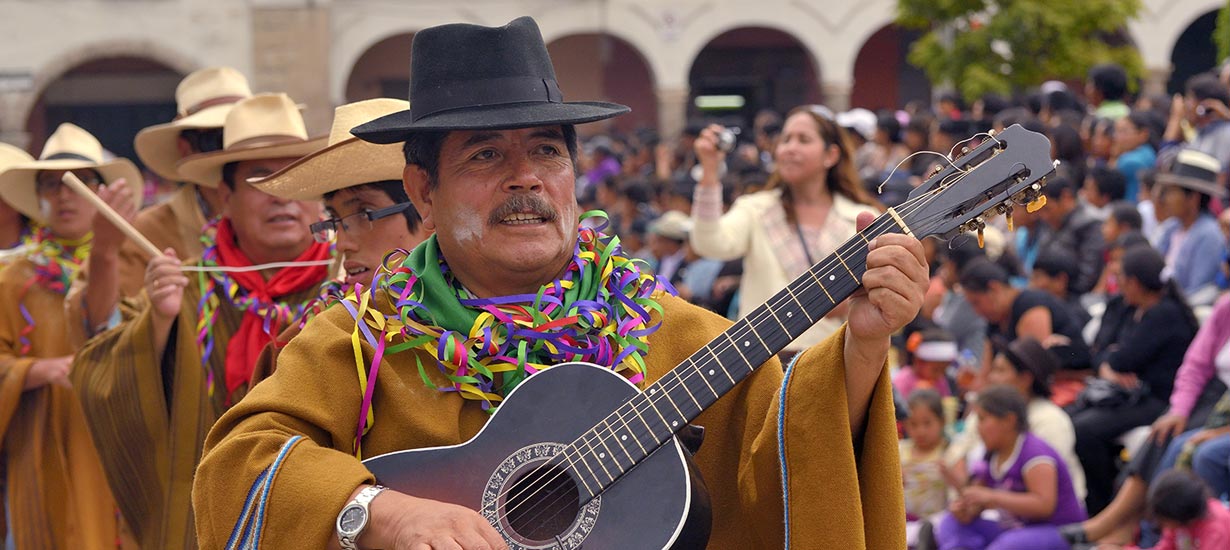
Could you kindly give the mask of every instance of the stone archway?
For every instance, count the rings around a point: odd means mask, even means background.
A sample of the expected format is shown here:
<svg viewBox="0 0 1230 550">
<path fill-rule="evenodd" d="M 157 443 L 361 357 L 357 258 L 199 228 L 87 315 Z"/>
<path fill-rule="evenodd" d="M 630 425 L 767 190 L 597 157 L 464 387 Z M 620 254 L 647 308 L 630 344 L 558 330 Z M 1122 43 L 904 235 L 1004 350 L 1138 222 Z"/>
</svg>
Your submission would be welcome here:
<svg viewBox="0 0 1230 550">
<path fill-rule="evenodd" d="M 797 105 L 821 102 L 820 80 L 815 59 L 799 39 L 786 32 L 768 27 L 740 27 L 722 33 L 709 41 L 694 59 L 689 72 L 690 91 L 687 112 L 688 120 L 718 117 L 730 123 L 749 126 L 756 112 L 767 108 L 783 114 Z M 699 108 L 695 99 L 700 96 L 729 96 L 730 105 L 741 103 L 738 107 L 710 110 Z"/>
<path fill-rule="evenodd" d="M 886 109 L 898 109 L 910 101 L 917 100 L 929 103 L 931 98 L 931 83 L 922 70 L 906 61 L 910 45 L 920 36 L 921 32 L 898 28 L 894 23 L 883 27 L 869 37 L 861 47 L 854 63 L 853 76 L 854 81 L 849 105 L 873 110 Z"/>
<path fill-rule="evenodd" d="M 653 74 L 643 54 L 632 45 L 619 37 L 603 33 L 582 33 L 559 37 L 547 44 L 560 87 L 568 101 L 608 101 L 627 105 L 633 110 L 629 113 L 611 120 L 609 127 L 625 132 L 644 127 L 654 128 L 658 123 L 658 108 Z M 580 129 L 594 129 L 587 126 Z"/>
<path fill-rule="evenodd" d="M 113 55 L 85 60 L 66 70 L 47 82 L 36 95 L 26 117 L 25 130 L 29 137 L 28 150 L 37 155 L 47 137 L 62 122 L 71 122 L 94 134 L 108 151 L 140 164 L 133 147 L 133 139 L 140 128 L 173 120 L 176 114 L 174 91 L 184 74 L 181 70 L 149 57 L 130 55 Z"/>
<path fill-rule="evenodd" d="M 403 99 L 408 98 L 410 69 L 410 54 L 414 33 L 408 32 L 387 37 L 374 44 L 362 53 L 351 68 L 345 87 L 345 99 L 347 103 L 380 97 Z"/>
<path fill-rule="evenodd" d="M 1172 72 L 1166 88 L 1171 93 L 1180 93 L 1184 91 L 1186 81 L 1191 77 L 1216 67 L 1219 62 L 1212 38 L 1216 24 L 1217 10 L 1212 10 L 1198 17 L 1187 26 L 1178 37 L 1171 52 Z"/>
</svg>

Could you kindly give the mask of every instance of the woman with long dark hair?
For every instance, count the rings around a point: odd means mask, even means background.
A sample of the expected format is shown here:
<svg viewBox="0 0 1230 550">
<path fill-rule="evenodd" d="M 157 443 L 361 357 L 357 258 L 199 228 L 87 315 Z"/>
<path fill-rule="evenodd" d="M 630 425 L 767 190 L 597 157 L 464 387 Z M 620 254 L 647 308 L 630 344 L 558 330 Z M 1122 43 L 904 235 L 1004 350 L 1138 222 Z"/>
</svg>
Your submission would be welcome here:
<svg viewBox="0 0 1230 550">
<path fill-rule="evenodd" d="M 853 151 L 843 130 L 836 124 L 828 110 L 820 106 L 802 106 L 792 110 L 788 115 L 775 149 L 775 168 L 766 190 L 739 197 L 726 214 L 722 213 L 721 188 L 718 171 L 723 154 L 717 146 L 721 126 L 711 126 L 702 131 L 694 146 L 703 170 L 703 176 L 696 187 L 692 215 L 695 225 L 690 237 L 693 248 L 699 255 L 726 261 L 743 257 L 744 270 L 740 284 L 739 317 L 743 317 L 833 251 L 856 232 L 856 218 L 860 212 L 875 212 L 878 205 L 861 184 L 853 163 Z M 844 308 L 837 308 L 785 349 L 788 353 L 800 351 L 818 342 L 836 330 L 844 320 Z"/>
<path fill-rule="evenodd" d="M 1122 261 L 1123 280 L 1121 291 L 1128 310 L 1116 320 L 1100 329 L 1098 340 L 1113 342 L 1095 351 L 1094 361 L 1101 383 L 1091 386 L 1070 409 L 1077 437 L 1076 450 L 1087 475 L 1088 495 L 1086 501 L 1090 513 L 1097 513 L 1111 501 L 1116 473 L 1117 438 L 1131 429 L 1152 423 L 1166 409 L 1179 365 L 1198 328 L 1198 322 L 1177 284 L 1164 275 L 1165 261 L 1157 251 L 1147 245 L 1136 245 L 1125 252 Z"/>
</svg>

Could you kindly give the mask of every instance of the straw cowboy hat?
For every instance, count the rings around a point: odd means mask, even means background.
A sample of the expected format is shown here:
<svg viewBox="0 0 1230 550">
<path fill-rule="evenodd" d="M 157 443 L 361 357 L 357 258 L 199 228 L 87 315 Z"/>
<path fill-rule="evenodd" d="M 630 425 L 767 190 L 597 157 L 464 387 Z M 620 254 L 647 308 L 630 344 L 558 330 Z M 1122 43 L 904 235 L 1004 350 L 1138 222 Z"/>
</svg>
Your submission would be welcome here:
<svg viewBox="0 0 1230 550">
<path fill-rule="evenodd" d="M 630 111 L 626 106 L 603 102 L 564 102 L 552 64 L 537 24 L 530 17 L 521 17 L 502 27 L 486 27 L 469 24 L 450 24 L 425 29 L 415 34 L 411 54 L 410 108 L 372 121 L 353 129 L 353 134 L 366 141 L 383 144 L 404 141 L 409 133 L 422 130 L 509 129 L 591 122 L 613 117 Z"/>
<path fill-rule="evenodd" d="M 285 94 L 259 94 L 237 103 L 227 115 L 223 128 L 223 150 L 193 155 L 185 158 L 177 166 L 177 171 L 187 179 L 205 187 L 216 187 L 221 180 L 224 164 L 248 160 L 286 158 L 299 158 L 321 149 L 326 143 L 325 137 L 309 138 L 300 112 L 296 104 Z"/>
<path fill-rule="evenodd" d="M 252 95 L 247 79 L 238 71 L 229 67 L 212 67 L 192 72 L 178 84 L 176 91 L 177 116 L 174 121 L 145 128 L 138 133 L 134 142 L 137 155 L 146 166 L 161 177 L 173 181 L 185 181 L 175 168 L 182 157 L 178 142 L 180 134 L 185 130 L 221 128 L 227 115 L 235 103 Z"/>
<path fill-rule="evenodd" d="M 29 218 L 40 223 L 46 223 L 35 188 L 38 172 L 49 170 L 66 170 L 93 169 L 100 173 L 105 183 L 109 185 L 122 177 L 131 189 L 136 206 L 140 206 L 143 199 L 144 180 L 136 166 L 126 158 L 106 158 L 103 148 L 95 137 L 83 129 L 71 123 L 62 123 L 48 139 L 38 160 L 29 160 L 11 165 L 0 172 L 0 197 Z"/>
<path fill-rule="evenodd" d="M 1215 197 L 1220 198 L 1226 197 L 1227 193 L 1225 188 L 1218 184 L 1217 177 L 1222 168 L 1219 161 L 1211 155 L 1194 149 L 1184 149 L 1179 152 L 1167 171 L 1158 174 L 1156 179 L 1157 185 L 1173 185 Z"/>
<path fill-rule="evenodd" d="M 254 178 L 249 180 L 257 189 L 275 196 L 296 200 L 315 200 L 327 193 L 349 187 L 380 181 L 401 180 L 405 162 L 400 144 L 377 145 L 359 140 L 350 134 L 350 128 L 381 116 L 408 109 L 408 102 L 389 98 L 379 98 L 343 105 L 336 108 L 327 147 L 296 161 L 282 170 L 263 178 Z"/>
</svg>

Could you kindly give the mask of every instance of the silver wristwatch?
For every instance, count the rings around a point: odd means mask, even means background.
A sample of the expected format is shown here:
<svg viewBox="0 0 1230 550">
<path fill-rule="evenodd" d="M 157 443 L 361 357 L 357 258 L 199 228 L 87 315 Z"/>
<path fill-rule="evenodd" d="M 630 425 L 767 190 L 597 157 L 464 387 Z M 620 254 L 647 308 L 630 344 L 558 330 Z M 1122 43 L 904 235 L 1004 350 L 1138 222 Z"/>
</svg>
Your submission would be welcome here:
<svg viewBox="0 0 1230 550">
<path fill-rule="evenodd" d="M 373 485 L 365 488 L 341 510 L 336 521 L 336 531 L 341 547 L 345 550 L 358 550 L 357 541 L 369 523 L 369 504 L 378 494 L 387 488 L 379 485 Z"/>
</svg>

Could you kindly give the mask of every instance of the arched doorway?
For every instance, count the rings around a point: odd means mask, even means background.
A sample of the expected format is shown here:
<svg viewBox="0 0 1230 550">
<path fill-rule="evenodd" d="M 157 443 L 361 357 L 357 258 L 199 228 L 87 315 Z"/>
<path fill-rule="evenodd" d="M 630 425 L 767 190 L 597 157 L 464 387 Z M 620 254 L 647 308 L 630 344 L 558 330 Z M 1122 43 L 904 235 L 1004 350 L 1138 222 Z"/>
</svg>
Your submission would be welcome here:
<svg viewBox="0 0 1230 550">
<path fill-rule="evenodd" d="M 689 74 L 690 95 L 687 109 L 688 120 L 719 119 L 727 123 L 749 127 L 757 111 L 768 109 L 783 113 L 798 105 L 821 102 L 817 65 L 812 55 L 794 36 L 776 29 L 761 27 L 741 27 L 723 33 L 710 41 L 694 59 Z"/>
<path fill-rule="evenodd" d="M 388 37 L 373 45 L 362 54 L 351 69 L 345 92 L 345 99 L 347 103 L 380 97 L 403 99 L 408 98 L 410 67 L 410 55 L 414 32 L 409 32 Z"/>
<path fill-rule="evenodd" d="M 547 46 L 560 87 L 568 101 L 609 101 L 629 106 L 633 110 L 628 114 L 612 119 L 610 127 L 626 133 L 645 126 L 651 128 L 657 126 L 657 105 L 652 74 L 643 55 L 634 46 L 619 38 L 608 34 L 586 33 L 565 36 L 551 41 Z M 588 126 L 583 126 L 578 129 L 584 132 Z"/>
<path fill-rule="evenodd" d="M 885 26 L 868 38 L 860 50 L 854 65 L 854 82 L 849 105 L 873 110 L 884 109 L 898 109 L 914 99 L 929 104 L 931 97 L 931 83 L 923 71 L 907 61 L 910 45 L 922 35 L 919 31 L 903 29 L 891 24 Z"/>
<path fill-rule="evenodd" d="M 1212 39 L 1216 25 L 1217 9 L 1204 14 L 1191 23 L 1178 38 L 1171 53 L 1171 60 L 1173 71 L 1167 86 L 1170 93 L 1180 93 L 1184 91 L 1186 81 L 1191 77 L 1214 68 L 1218 63 L 1216 47 Z"/>
<path fill-rule="evenodd" d="M 132 142 L 136 133 L 144 127 L 167 122 L 176 116 L 175 89 L 183 75 L 163 63 L 138 56 L 116 56 L 89 60 L 70 69 L 50 83 L 42 90 L 27 119 L 26 128 L 30 135 L 29 148 L 34 155 L 40 150 L 47 137 L 62 122 L 71 122 L 94 134 L 105 148 L 117 156 L 128 158 L 140 165 Z"/>
</svg>

